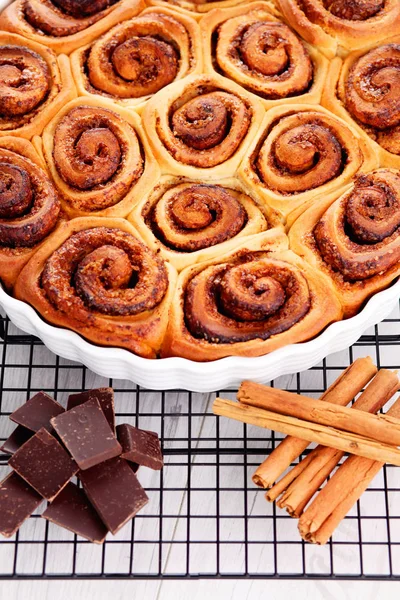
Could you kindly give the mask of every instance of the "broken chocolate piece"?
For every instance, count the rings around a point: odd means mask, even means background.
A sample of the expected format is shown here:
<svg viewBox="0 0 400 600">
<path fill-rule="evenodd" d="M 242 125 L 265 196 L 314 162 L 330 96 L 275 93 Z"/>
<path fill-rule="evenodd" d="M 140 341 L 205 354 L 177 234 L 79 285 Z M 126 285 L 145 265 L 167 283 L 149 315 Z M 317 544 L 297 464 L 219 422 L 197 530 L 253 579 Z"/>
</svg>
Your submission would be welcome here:
<svg viewBox="0 0 400 600">
<path fill-rule="evenodd" d="M 16 423 L 34 432 L 36 432 L 43 428 L 50 432 L 52 431 L 52 427 L 50 423 L 50 419 L 64 412 L 64 408 L 47 394 L 43 392 L 39 392 L 19 408 L 10 415 L 10 419 Z"/>
<path fill-rule="evenodd" d="M 128 424 L 117 425 L 117 433 L 118 439 L 123 449 L 121 457 L 125 459 L 156 470 L 163 469 L 163 458 L 159 439 L 157 433 L 142 430 Z"/>
<path fill-rule="evenodd" d="M 115 434 L 115 415 L 114 396 L 114 392 L 112 388 L 98 388 L 75 394 L 69 395 L 67 406 L 67 410 L 74 408 L 94 398 L 98 400 L 105 416 L 114 434 Z"/>
<path fill-rule="evenodd" d="M 12 472 L 0 483 L 0 534 L 7 538 L 13 536 L 23 524 L 39 506 L 43 502 L 43 498 L 22 479 L 16 473 Z"/>
<path fill-rule="evenodd" d="M 0 448 L 1 452 L 12 455 L 27 441 L 34 435 L 34 433 L 22 426 L 18 425 L 8 438 Z"/>
<path fill-rule="evenodd" d="M 103 523 L 90 503 L 84 491 L 73 483 L 69 483 L 60 493 L 48 507 L 42 515 L 42 517 L 92 542 L 102 544 L 108 532 L 108 530 Z"/>
<path fill-rule="evenodd" d="M 143 506 L 148 503 L 148 498 L 133 471 L 126 461 L 118 457 L 85 471 L 80 472 L 79 477 L 82 482 L 84 490 L 93 506 L 108 529 L 115 535 L 128 521 L 134 517 Z"/>
<path fill-rule="evenodd" d="M 78 471 L 78 467 L 60 443 L 43 427 L 15 453 L 10 460 L 9 464 L 17 473 L 21 477 L 43 497 L 50 501 L 54 499 L 59 492 L 66 486 L 69 481 Z"/>
<path fill-rule="evenodd" d="M 109 424 L 105 417 L 98 400 L 93 398 L 83 404 L 63 413 L 51 420 L 53 427 L 72 456 L 82 470 L 88 469 L 105 461 L 121 454 L 122 449 L 116 438 L 110 429 Z"/>
</svg>

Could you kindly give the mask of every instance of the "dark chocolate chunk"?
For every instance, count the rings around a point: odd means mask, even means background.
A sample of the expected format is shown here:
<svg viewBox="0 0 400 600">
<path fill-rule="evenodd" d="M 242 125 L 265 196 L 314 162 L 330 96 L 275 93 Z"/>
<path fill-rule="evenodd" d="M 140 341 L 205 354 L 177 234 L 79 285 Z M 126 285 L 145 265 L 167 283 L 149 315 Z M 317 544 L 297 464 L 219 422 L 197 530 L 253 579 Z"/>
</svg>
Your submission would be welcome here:
<svg viewBox="0 0 400 600">
<path fill-rule="evenodd" d="M 14 535 L 22 525 L 40 505 L 44 499 L 21 478 L 16 473 L 12 472 L 0 483 L 0 534 L 6 537 L 10 537 Z"/>
<path fill-rule="evenodd" d="M 94 398 L 98 400 L 105 416 L 114 434 L 115 434 L 115 415 L 114 396 L 114 392 L 112 388 L 98 388 L 75 394 L 69 395 L 67 406 L 67 410 L 74 408 Z"/>
<path fill-rule="evenodd" d="M 60 493 L 48 507 L 42 515 L 42 517 L 88 540 L 99 544 L 103 543 L 108 531 L 103 523 L 90 503 L 84 491 L 74 484 L 70 482 Z"/>
<path fill-rule="evenodd" d="M 9 465 L 32 487 L 42 496 L 50 501 L 66 486 L 69 481 L 78 471 L 78 467 L 61 444 L 43 427 L 15 453 L 9 461 Z"/>
<path fill-rule="evenodd" d="M 22 426 L 18 425 L 1 447 L 0 451 L 11 455 L 15 453 L 20 447 L 34 435 L 32 431 L 29 430 Z"/>
<path fill-rule="evenodd" d="M 117 436 L 123 450 L 121 456 L 122 458 L 153 469 L 158 470 L 162 469 L 163 465 L 163 458 L 159 439 L 157 433 L 141 430 L 129 424 L 117 425 Z"/>
<path fill-rule="evenodd" d="M 10 415 L 10 419 L 16 423 L 23 426 L 31 431 L 36 432 L 43 428 L 50 432 L 52 431 L 52 427 L 50 423 L 50 419 L 64 412 L 64 408 L 47 394 L 43 392 L 39 392 L 19 408 Z"/>
<path fill-rule="evenodd" d="M 99 403 L 98 399 L 92 398 L 91 400 L 66 412 L 51 420 L 51 423 L 64 444 L 81 469 L 86 470 L 98 464 L 121 454 L 122 449 L 116 438 L 112 432 Z"/>
<path fill-rule="evenodd" d="M 111 532 L 115 534 L 147 504 L 148 498 L 133 471 L 126 461 L 118 457 L 85 471 L 81 471 L 79 475 L 88 498 L 104 523 Z"/>
</svg>

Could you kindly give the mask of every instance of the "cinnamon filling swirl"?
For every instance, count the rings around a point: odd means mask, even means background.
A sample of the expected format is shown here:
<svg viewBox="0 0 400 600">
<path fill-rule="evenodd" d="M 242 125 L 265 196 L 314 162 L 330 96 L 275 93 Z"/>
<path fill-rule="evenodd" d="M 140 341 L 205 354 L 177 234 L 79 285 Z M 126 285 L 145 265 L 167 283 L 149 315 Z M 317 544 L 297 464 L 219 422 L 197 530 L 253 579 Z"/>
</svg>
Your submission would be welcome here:
<svg viewBox="0 0 400 600">
<path fill-rule="evenodd" d="M 305 47 L 301 41 L 285 24 L 267 20 L 262 20 L 256 16 L 252 18 L 251 13 L 229 19 L 220 25 L 216 33 L 216 60 L 219 70 L 224 74 L 241 84 L 247 89 L 256 93 L 265 98 L 275 99 L 299 95 L 308 90 L 312 82 L 313 74 L 313 65 L 310 57 Z"/>
<path fill-rule="evenodd" d="M 149 215 L 147 221 L 153 232 L 167 247 L 179 252 L 193 252 L 222 243 L 238 234 L 246 224 L 247 217 L 246 212 L 238 199 L 239 193 L 219 186 L 202 184 L 182 184 L 168 190 L 157 203 Z"/>
<path fill-rule="evenodd" d="M 94 89 L 117 98 L 138 98 L 155 93 L 178 78 L 182 77 L 190 72 L 194 63 L 193 42 L 189 23 L 188 27 L 172 14 L 167 14 L 155 9 L 114 27 L 93 44 L 83 67 L 87 69 L 88 82 Z"/>
<path fill-rule="evenodd" d="M 73 188 L 85 191 L 99 191 L 96 195 L 91 194 L 86 203 L 84 198 L 80 199 L 80 207 L 89 210 L 95 210 L 114 205 L 122 199 L 133 184 L 139 179 L 143 171 L 143 161 L 139 141 L 133 128 L 116 113 L 100 107 L 79 106 L 74 108 L 60 120 L 55 131 L 53 155 L 57 171 L 63 181 Z"/>
<path fill-rule="evenodd" d="M 350 69 L 344 88 L 344 101 L 347 109 L 359 122 L 368 128 L 372 128 L 372 133 L 378 143 L 387 150 L 395 154 L 400 154 L 400 44 L 389 44 L 369 51 L 355 62 Z"/>
<path fill-rule="evenodd" d="M 63 37 L 75 34 L 83 30 L 97 22 L 107 14 L 107 9 L 120 0 L 96 0 L 92 2 L 88 0 L 83 0 L 83 2 L 76 0 L 25 0 L 23 7 L 24 15 L 27 22 L 34 28 L 46 35 L 57 37 Z"/>
<path fill-rule="evenodd" d="M 320 253 L 326 262 L 336 271 L 340 272 L 346 281 L 364 280 L 387 270 L 400 260 L 400 176 L 391 170 L 381 170 L 372 174 L 359 176 L 355 184 L 354 189 L 341 200 L 333 204 L 326 212 L 314 229 L 314 237 Z"/>
<path fill-rule="evenodd" d="M 378 14 L 385 7 L 385 0 L 322 0 L 325 7 L 331 14 L 340 19 L 356 21 L 364 21 Z"/>
<path fill-rule="evenodd" d="M 0 47 L 0 129 L 7 129 L 16 128 L 30 121 L 34 113 L 46 99 L 51 88 L 51 75 L 48 65 L 40 55 L 29 49 L 21 46 L 5 45 Z"/>
<path fill-rule="evenodd" d="M 309 111 L 287 116 L 281 119 L 271 130 L 259 150 L 255 158 L 255 167 L 262 182 L 271 189 L 283 194 L 289 194 L 300 193 L 320 186 L 332 180 L 341 173 L 346 162 L 346 151 L 342 137 L 334 128 L 332 123 L 323 115 Z"/>
<path fill-rule="evenodd" d="M 92 311 L 111 316 L 133 316 L 150 310 L 159 305 L 166 293 L 168 286 L 168 277 L 164 263 L 157 256 L 131 235 L 123 231 L 105 227 L 98 227 L 81 231 L 69 237 L 47 260 L 41 278 L 42 287 L 49 301 L 59 310 L 87 323 Z"/>
<path fill-rule="evenodd" d="M 59 202 L 54 190 L 46 174 L 38 167 L 30 161 L 8 150 L 0 149 L 0 247 L 15 248 L 30 248 L 43 240 L 54 228 L 57 222 L 60 210 Z"/>
<path fill-rule="evenodd" d="M 214 343 L 233 343 L 244 342 L 258 338 L 264 340 L 289 329 L 306 315 L 311 306 L 311 298 L 307 282 L 302 273 L 294 266 L 279 260 L 268 258 L 264 253 L 253 253 L 231 263 L 207 267 L 195 276 L 188 284 L 185 296 L 185 304 L 186 326 L 193 336 Z"/>
<path fill-rule="evenodd" d="M 170 130 L 166 132 L 161 130 L 159 134 L 164 143 L 175 159 L 185 164 L 201 167 L 212 167 L 222 163 L 231 157 L 240 145 L 247 133 L 251 120 L 251 113 L 245 102 L 232 93 L 218 90 L 198 95 L 189 99 L 180 106 L 172 109 L 170 116 Z"/>
</svg>

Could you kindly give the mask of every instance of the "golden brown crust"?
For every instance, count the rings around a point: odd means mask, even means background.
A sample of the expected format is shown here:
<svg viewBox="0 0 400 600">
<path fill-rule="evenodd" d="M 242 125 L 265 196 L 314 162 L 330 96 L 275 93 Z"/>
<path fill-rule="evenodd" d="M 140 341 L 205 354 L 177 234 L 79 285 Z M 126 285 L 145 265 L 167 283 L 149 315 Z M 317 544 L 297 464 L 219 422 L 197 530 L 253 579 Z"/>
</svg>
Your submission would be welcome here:
<svg viewBox="0 0 400 600">
<path fill-rule="evenodd" d="M 369 170 L 378 166 L 378 160 L 366 137 L 361 136 L 343 121 L 322 107 L 311 105 L 295 105 L 287 107 L 278 107 L 268 111 L 257 135 L 239 169 L 239 174 L 250 187 L 255 190 L 266 203 L 286 217 L 293 211 L 303 207 L 322 194 L 326 194 L 347 184 L 355 174 Z"/>
<path fill-rule="evenodd" d="M 13 285 L 20 271 L 55 228 L 59 220 L 60 206 L 56 191 L 53 186 L 45 169 L 43 162 L 31 143 L 24 139 L 13 137 L 1 137 L 0 142 L 0 279 L 8 289 Z"/>
<path fill-rule="evenodd" d="M 260 356 L 285 345 L 307 340 L 318 334 L 330 323 L 341 318 L 342 314 L 340 304 L 328 279 L 312 270 L 308 265 L 292 252 L 286 249 L 288 240 L 284 234 L 268 231 L 254 236 L 243 242 L 241 248 L 222 257 L 185 269 L 178 278 L 177 300 L 172 307 L 170 321 L 163 348 L 163 356 L 179 355 L 197 361 L 213 360 L 229 356 Z"/>
<path fill-rule="evenodd" d="M 147 192 L 158 177 L 159 170 L 142 131 L 139 116 L 101 97 L 87 97 L 74 100 L 62 109 L 46 128 L 42 135 L 44 157 L 60 195 L 65 210 L 70 217 L 92 215 L 125 217 L 143 194 Z"/>
<path fill-rule="evenodd" d="M 280 104 L 284 98 L 286 103 L 319 103 L 328 67 L 328 60 L 313 47 L 305 43 L 285 24 L 279 18 L 279 13 L 271 8 L 271 4 L 264 2 L 254 2 L 249 4 L 228 9 L 215 9 L 202 18 L 200 22 L 203 37 L 205 70 L 210 73 L 218 73 L 229 78 L 257 96 L 267 108 Z"/>
<path fill-rule="evenodd" d="M 191 74 L 201 72 L 203 60 L 199 27 L 194 19 L 171 9 L 158 7 L 148 8 L 133 19 L 118 24 L 92 43 L 76 50 L 71 56 L 71 65 L 79 95 L 99 95 L 110 98 L 123 106 L 130 106 L 141 109 L 150 97 L 170 83 Z"/>
<path fill-rule="evenodd" d="M 126 0 L 114 2 L 107 2 L 97 3 L 97 7 L 92 4 L 96 11 L 91 14 L 82 14 L 82 3 L 75 4 L 76 11 L 74 15 L 67 12 L 60 1 L 44 0 L 16 0 L 0 14 L 0 29 L 20 34 L 27 38 L 45 45 L 58 53 L 69 54 L 78 47 L 89 43 L 109 28 L 123 20 L 134 17 L 144 6 L 144 2 L 140 0 Z M 101 5 L 106 6 L 102 11 Z"/>
<path fill-rule="evenodd" d="M 204 14 L 214 9 L 234 7 L 242 3 L 243 0 L 166 0 L 146 0 L 150 6 L 168 6 L 172 7 L 176 10 L 178 10 L 185 14 L 190 14 L 199 19 Z"/>
<path fill-rule="evenodd" d="M 99 218 L 92 217 L 75 219 L 62 225 L 55 235 L 51 236 L 22 271 L 13 290 L 18 299 L 28 302 L 50 323 L 71 329 L 96 344 L 126 348 L 145 358 L 155 358 L 159 351 L 167 324 L 169 308 L 175 289 L 176 271 L 143 244 L 134 228 L 125 219 Z"/>
<path fill-rule="evenodd" d="M 163 176 L 151 192 L 145 196 L 128 217 L 148 245 L 156 250 L 179 271 L 186 267 L 222 255 L 242 244 L 245 238 L 274 227 L 284 228 L 277 217 L 270 211 L 263 212 L 257 201 L 250 197 L 240 182 L 234 178 L 207 183 L 200 180 L 191 180 L 183 177 Z"/>
<path fill-rule="evenodd" d="M 320 49 L 329 58 L 334 57 L 338 50 L 346 52 L 363 48 L 368 48 L 390 37 L 400 33 L 400 5 L 398 0 L 338 0 L 276 0 L 279 9 L 287 22 L 306 40 Z"/>
<path fill-rule="evenodd" d="M 345 316 L 352 316 L 361 308 L 366 299 L 378 291 L 388 286 L 400 273 L 400 172 L 395 170 L 379 169 L 370 173 L 357 177 L 354 184 L 343 193 L 336 192 L 325 198 L 320 198 L 319 202 L 310 208 L 296 220 L 289 233 L 290 246 L 292 250 L 308 261 L 313 269 L 320 270 L 331 277 L 344 309 Z"/>
<path fill-rule="evenodd" d="M 58 111 L 67 102 L 76 96 L 76 90 L 73 82 L 68 58 L 62 54 L 58 57 L 50 50 L 44 46 L 15 34 L 0 31 L 0 137 L 13 135 L 30 139 L 35 135 L 40 134 L 47 123 Z"/>
<path fill-rule="evenodd" d="M 363 135 L 369 139 L 379 157 L 381 166 L 400 168 L 400 107 L 399 103 L 400 85 L 400 35 L 388 40 L 387 44 L 372 49 L 366 52 L 362 51 L 353 52 L 344 60 L 338 57 L 333 60 L 330 65 L 327 81 L 322 98 L 322 104 L 354 126 Z"/>
<path fill-rule="evenodd" d="M 192 177 L 216 178 L 232 176 L 259 126 L 264 112 L 261 104 L 241 88 L 228 80 L 219 76 L 202 75 L 188 77 L 181 81 L 175 82 L 156 94 L 147 104 L 143 113 L 143 124 L 155 156 L 163 173 L 170 173 Z"/>
</svg>

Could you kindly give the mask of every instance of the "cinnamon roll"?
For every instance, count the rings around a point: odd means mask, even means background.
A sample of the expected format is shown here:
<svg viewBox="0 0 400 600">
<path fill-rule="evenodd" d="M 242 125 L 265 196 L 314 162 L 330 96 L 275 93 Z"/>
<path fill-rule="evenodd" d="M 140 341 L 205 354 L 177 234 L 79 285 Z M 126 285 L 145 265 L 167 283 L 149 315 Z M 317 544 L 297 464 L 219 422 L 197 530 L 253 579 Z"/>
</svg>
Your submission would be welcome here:
<svg viewBox="0 0 400 600">
<path fill-rule="evenodd" d="M 199 26 L 194 19 L 167 8 L 148 8 L 135 18 L 120 23 L 92 43 L 74 52 L 71 56 L 72 71 L 80 95 L 101 95 L 127 106 L 140 106 L 151 96 L 171 83 L 193 73 L 202 72 L 202 56 Z"/>
<path fill-rule="evenodd" d="M 198 361 L 214 360 L 228 356 L 260 356 L 285 345 L 307 340 L 318 334 L 330 323 L 342 317 L 341 307 L 328 278 L 316 272 L 304 261 L 287 248 L 287 239 L 284 234 L 268 231 L 254 236 L 243 242 L 240 248 L 217 259 L 186 268 L 179 276 L 176 296 L 178 300 L 172 305 L 170 321 L 162 352 L 163 356 L 181 356 Z"/>
<path fill-rule="evenodd" d="M 25 139 L 14 137 L 1 137 L 0 142 L 0 279 L 8 289 L 12 287 L 19 273 L 23 267 L 57 225 L 59 220 L 60 204 L 55 190 L 45 170 L 44 165 L 31 143 Z"/>
<path fill-rule="evenodd" d="M 285 19 L 304 39 L 316 46 L 330 58 L 334 57 L 338 49 L 343 52 L 369 47 L 390 37 L 400 33 L 400 3 L 396 0 L 276 0 L 277 5 Z"/>
<path fill-rule="evenodd" d="M 145 358 L 155 358 L 158 354 L 167 324 L 169 308 L 175 288 L 176 274 L 174 269 L 143 244 L 133 227 L 124 219 L 84 218 L 75 219 L 62 225 L 55 235 L 51 236 L 25 267 L 18 278 L 14 291 L 16 297 L 30 304 L 52 324 L 72 329 L 87 339 L 100 345 L 123 347 Z"/>
<path fill-rule="evenodd" d="M 44 156 L 61 198 L 63 208 L 70 217 L 92 215 L 124 217 L 130 212 L 135 204 L 152 185 L 158 177 L 159 171 L 142 131 L 139 117 L 134 113 L 100 98 L 87 97 L 76 99 L 63 108 L 44 130 L 42 140 L 35 138 L 35 144 L 42 144 Z"/>
<path fill-rule="evenodd" d="M 114 25 L 125 19 L 133 18 L 144 6 L 144 2 L 140 0 L 16 0 L 0 14 L 0 29 L 20 34 L 27 38 L 46 45 L 57 53 L 69 54 L 74 50 L 90 42 Z"/>
<path fill-rule="evenodd" d="M 264 112 L 261 104 L 239 86 L 220 76 L 189 76 L 181 81 L 177 81 L 158 93 L 147 103 L 142 116 L 144 127 L 155 156 L 163 172 L 196 178 L 200 177 L 209 178 L 229 177 L 234 174 L 251 140 L 260 125 Z"/>
<path fill-rule="evenodd" d="M 48 48 L 17 35 L 0 31 L 0 136 L 5 136 L 13 135 L 30 139 L 33 135 L 40 134 L 47 123 L 64 104 L 76 96 L 76 91 L 72 79 L 69 61 L 63 54 L 58 57 Z"/>
<path fill-rule="evenodd" d="M 213 10 L 201 19 L 200 24 L 203 33 L 205 62 L 206 71 L 210 73 L 217 72 L 234 81 L 259 97 L 266 108 L 279 104 L 284 98 L 286 104 L 302 102 L 319 103 L 329 61 L 314 48 L 300 39 L 296 34 L 273 13 L 269 4 L 265 2 L 255 2 L 224 10 Z"/>
<path fill-rule="evenodd" d="M 344 60 L 337 57 L 331 63 L 326 87 L 324 91 L 322 101 L 325 106 L 356 127 L 361 134 L 368 137 L 379 156 L 381 165 L 400 168 L 400 36 L 389 40 L 388 44 L 382 45 L 367 52 L 355 52 L 351 54 Z"/>
<path fill-rule="evenodd" d="M 153 190 L 135 207 L 129 218 L 148 245 L 156 250 L 179 271 L 187 266 L 213 258 L 231 250 L 243 243 L 244 238 L 274 227 L 282 227 L 281 223 L 272 212 L 264 214 L 258 205 L 246 192 L 238 180 L 232 178 L 210 183 L 165 175 Z"/>
<path fill-rule="evenodd" d="M 320 196 L 342 187 L 348 183 L 354 175 L 378 166 L 377 156 L 365 138 L 339 118 L 320 106 L 306 105 L 292 105 L 294 106 L 274 108 L 268 111 L 259 131 L 239 169 L 239 174 L 243 179 L 266 203 L 286 217 L 293 211 L 304 207 Z"/>
<path fill-rule="evenodd" d="M 330 276 L 343 306 L 345 316 L 353 316 L 371 295 L 388 286 L 400 273 L 400 171 L 392 169 L 379 169 L 367 174 L 359 175 L 352 186 L 340 196 L 338 193 L 327 198 L 321 197 L 319 201 L 296 220 L 289 233 L 290 247 L 310 263 L 311 267 Z"/>
</svg>

